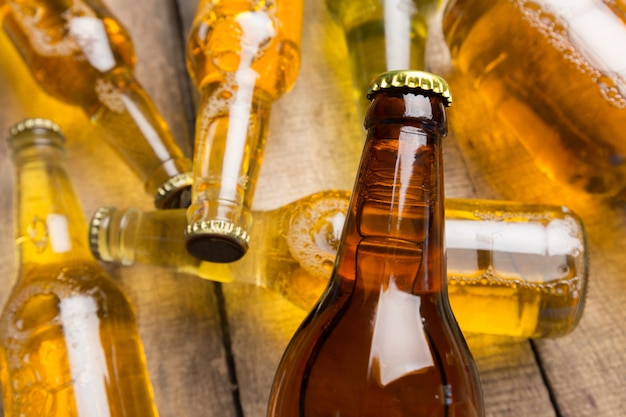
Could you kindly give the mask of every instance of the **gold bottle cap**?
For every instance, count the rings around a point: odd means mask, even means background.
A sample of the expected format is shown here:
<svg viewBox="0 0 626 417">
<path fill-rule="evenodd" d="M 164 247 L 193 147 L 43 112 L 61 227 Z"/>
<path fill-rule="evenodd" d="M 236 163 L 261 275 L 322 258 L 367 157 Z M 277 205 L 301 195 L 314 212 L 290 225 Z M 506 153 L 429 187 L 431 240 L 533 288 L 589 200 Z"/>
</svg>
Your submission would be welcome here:
<svg viewBox="0 0 626 417">
<path fill-rule="evenodd" d="M 21 121 L 9 128 L 7 139 L 14 151 L 28 145 L 39 144 L 50 144 L 63 147 L 65 142 L 65 138 L 62 133 L 60 127 L 54 122 L 48 119 L 40 118 L 29 118 Z M 30 133 L 27 135 L 22 135 L 26 133 Z"/>
<path fill-rule="evenodd" d="M 114 207 L 106 207 L 100 207 L 93 215 L 89 225 L 88 237 L 90 250 L 94 257 L 100 260 L 104 260 L 102 255 L 99 249 L 99 244 L 101 236 L 100 233 L 103 226 L 104 228 L 103 222 L 110 217 L 115 209 Z"/>
<path fill-rule="evenodd" d="M 450 106 L 452 102 L 452 97 L 447 82 L 441 77 L 434 74 L 422 71 L 410 70 L 397 70 L 383 73 L 379 75 L 370 83 L 367 94 L 369 100 L 376 94 L 384 90 L 393 88 L 416 89 L 420 89 L 427 92 L 431 92 L 443 98 L 446 106 Z"/>
<path fill-rule="evenodd" d="M 249 234 L 242 228 L 227 220 L 210 220 L 206 221 L 200 221 L 187 226 L 185 233 L 186 247 L 188 252 L 196 258 L 206 261 L 220 263 L 227 263 L 235 261 L 241 258 L 247 251 L 249 246 L 250 238 Z"/>
<path fill-rule="evenodd" d="M 155 206 L 159 209 L 182 208 L 188 207 L 191 201 L 191 189 L 193 182 L 193 177 L 191 172 L 186 172 L 174 176 L 169 179 L 163 184 L 158 189 L 154 199 Z"/>
</svg>

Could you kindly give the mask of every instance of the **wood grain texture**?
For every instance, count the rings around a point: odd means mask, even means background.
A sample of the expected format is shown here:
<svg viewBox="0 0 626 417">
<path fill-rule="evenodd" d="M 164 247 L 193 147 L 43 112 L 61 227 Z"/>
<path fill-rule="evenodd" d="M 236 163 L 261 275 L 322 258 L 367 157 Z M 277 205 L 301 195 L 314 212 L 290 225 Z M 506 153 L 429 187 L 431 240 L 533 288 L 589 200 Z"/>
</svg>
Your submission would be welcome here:
<svg viewBox="0 0 626 417">
<path fill-rule="evenodd" d="M 429 43 L 427 67 L 449 79 L 456 103 L 450 110 L 450 133 L 445 143 L 446 192 L 449 197 L 481 197 L 567 205 L 582 217 L 588 230 L 590 251 L 590 285 L 586 311 L 578 329 L 561 339 L 530 341 L 468 334 L 468 340 L 480 371 L 488 417 L 619 417 L 626 408 L 626 342 L 622 328 L 626 318 L 626 259 L 623 255 L 626 239 L 626 205 L 620 200 L 603 200 L 571 192 L 552 182 L 536 167 L 527 152 L 485 108 L 464 78 L 452 71 L 436 20 Z M 284 348 L 305 314 L 270 291 L 239 284 L 221 285 L 148 267 L 108 268 L 124 286 L 136 306 L 157 402 L 162 417 L 228 416 L 263 417 L 274 372 Z M 322 1 L 306 1 L 301 73 L 294 89 L 273 105 L 270 132 L 254 204 L 256 209 L 270 209 L 324 188 L 350 189 L 360 154 L 361 129 L 352 96 L 343 35 L 327 14 Z M 67 135 L 70 170 L 88 218 L 100 205 L 151 207 L 151 201 L 132 174 L 96 136 L 81 111 L 46 97 L 30 79 L 5 36 L 0 34 L 0 135 L 16 121 L 29 116 L 51 117 L 61 125 Z M 195 11 L 195 0 L 105 0 L 135 40 L 138 61 L 135 75 L 153 98 L 181 145 L 188 153 L 193 134 L 193 90 L 185 73 L 183 40 Z M 4 303 L 16 273 L 13 257 L 12 202 L 13 173 L 5 140 L 0 140 L 0 303 Z M 235 372 L 236 384 L 232 382 L 230 372 Z"/>
</svg>

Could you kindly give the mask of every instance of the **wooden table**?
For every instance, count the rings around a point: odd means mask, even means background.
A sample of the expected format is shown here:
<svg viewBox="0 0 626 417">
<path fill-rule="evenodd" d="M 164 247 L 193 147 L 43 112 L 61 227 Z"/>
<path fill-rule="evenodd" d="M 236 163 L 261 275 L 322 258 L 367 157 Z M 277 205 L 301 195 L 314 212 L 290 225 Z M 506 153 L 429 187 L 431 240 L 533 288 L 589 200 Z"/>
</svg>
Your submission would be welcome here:
<svg viewBox="0 0 626 417">
<path fill-rule="evenodd" d="M 467 335 L 480 372 L 488 416 L 553 417 L 623 417 L 626 412 L 626 340 L 623 329 L 626 319 L 626 204 L 616 200 L 604 200 L 571 192 L 555 184 L 537 169 L 524 149 L 488 114 L 480 114 L 480 104 L 451 70 L 438 23 L 434 21 L 428 52 L 428 69 L 449 77 L 457 104 L 450 109 L 451 132 L 446 141 L 446 191 L 448 196 L 511 199 L 567 205 L 582 216 L 587 226 L 590 249 L 590 284 L 586 312 L 576 331 L 561 339 L 532 341 L 497 337 Z M 240 284 L 220 285 L 193 277 L 148 267 L 108 268 L 119 279 L 136 306 L 158 408 L 162 417 L 260 417 L 264 415 L 273 372 L 289 339 L 305 314 L 270 291 Z M 255 202 L 255 209 L 270 209 L 324 188 L 350 189 L 360 153 L 360 128 L 351 92 L 343 36 L 320 1 L 306 1 L 301 73 L 294 89 L 274 105 L 266 154 Z M 101 205 L 151 209 L 151 200 L 125 165 L 98 136 L 80 111 L 49 98 L 33 83 L 4 34 L 0 38 L 0 133 L 23 117 L 50 117 L 59 123 L 67 135 L 70 169 L 88 218 Z M 154 100 L 185 150 L 189 152 L 193 130 L 194 90 L 186 76 L 183 41 L 196 7 L 193 0 L 109 0 L 105 1 L 131 33 L 139 59 L 135 73 Z M 4 139 L 0 143 L 0 277 L 1 281 L 0 303 L 4 303 L 17 273 L 13 255 L 12 202 L 13 169 Z M 489 143 L 482 139 L 488 130 Z"/>
</svg>

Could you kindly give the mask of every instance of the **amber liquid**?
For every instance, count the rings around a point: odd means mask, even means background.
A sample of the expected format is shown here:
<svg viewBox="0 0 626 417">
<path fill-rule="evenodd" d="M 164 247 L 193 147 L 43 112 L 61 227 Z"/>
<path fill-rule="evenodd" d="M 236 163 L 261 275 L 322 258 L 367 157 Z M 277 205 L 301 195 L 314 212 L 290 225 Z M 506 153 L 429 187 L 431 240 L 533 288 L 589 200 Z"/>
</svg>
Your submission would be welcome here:
<svg viewBox="0 0 626 417">
<path fill-rule="evenodd" d="M 81 206 L 66 170 L 63 135 L 47 124 L 31 120 L 13 129 L 9 141 L 16 170 L 15 197 L 15 246 L 19 268 L 17 281 L 3 309 L 0 319 L 0 374 L 5 415 L 29 417 L 49 416 L 68 417 L 101 416 L 157 416 L 143 350 L 131 304 L 122 291 L 89 254 L 87 242 L 87 229 Z"/>
<path fill-rule="evenodd" d="M 370 81 L 377 75 L 386 71 L 400 69 L 411 69 L 420 70 L 424 69 L 425 49 L 429 20 L 439 7 L 441 0 L 398 0 L 394 1 L 366 0 L 325 0 L 329 11 L 341 26 L 345 32 L 355 96 L 359 104 L 359 120 L 363 120 L 368 104 L 366 94 Z"/>
<path fill-rule="evenodd" d="M 587 255 L 584 229 L 581 220 L 574 214 L 560 207 L 506 202 L 448 198 L 446 202 L 446 228 L 448 292 L 451 306 L 462 332 L 496 334 L 524 337 L 554 337 L 563 335 L 574 329 L 582 314 L 587 284 Z M 298 307 L 310 311 L 325 289 L 332 271 L 349 200 L 349 192 L 327 190 L 298 200 L 275 210 L 254 212 L 255 221 L 251 230 L 251 248 L 241 260 L 227 264 L 204 262 L 188 254 L 180 231 L 187 225 L 184 210 L 142 212 L 135 209 L 109 212 L 107 219 L 92 223 L 90 230 L 98 230 L 96 257 L 104 261 L 127 265 L 140 264 L 164 267 L 214 281 L 249 283 L 276 291 Z"/>
<path fill-rule="evenodd" d="M 88 415 L 119 416 L 156 416 L 143 350 L 137 331 L 134 314 L 125 296 L 95 265 L 24 265 L 21 283 L 14 289 L 4 310 L 0 324 L 0 359 L 5 415 L 76 417 Z"/>
<path fill-rule="evenodd" d="M 626 40 L 623 6 L 614 2 L 576 2 L 575 8 L 566 2 L 559 6 L 568 9 L 562 15 L 543 1 L 509 0 L 479 0 L 475 1 L 453 0 L 448 4 L 444 17 L 443 27 L 454 65 L 468 76 L 491 107 L 519 138 L 543 170 L 556 180 L 591 193 L 614 194 L 626 185 L 626 144 L 623 140 L 623 122 L 626 117 L 626 84 L 623 73 L 626 64 L 622 48 Z"/>
<path fill-rule="evenodd" d="M 301 343 L 311 350 L 310 361 L 304 369 L 293 361 L 288 366 L 295 366 L 303 381 L 300 406 L 307 411 L 297 415 L 316 416 L 332 415 L 333 410 L 341 410 L 341 416 L 377 416 L 384 415 L 441 416 L 480 415 L 472 402 L 473 395 L 471 377 L 465 372 L 468 365 L 463 359 L 460 346 L 455 342 L 458 335 L 450 327 L 428 324 L 451 320 L 444 312 L 444 301 L 438 294 L 429 291 L 411 294 L 397 288 L 393 281 L 379 284 L 388 290 L 379 297 L 380 287 L 364 285 L 363 281 L 376 279 L 386 267 L 375 268 L 379 254 L 388 254 L 398 280 L 415 276 L 421 252 L 416 246 L 409 250 L 380 243 L 369 248 L 363 247 L 358 249 L 359 260 L 354 268 L 360 272 L 348 299 L 344 288 L 336 287 L 327 292 L 326 297 L 333 297 L 335 304 L 340 305 L 340 312 L 326 303 L 317 314 L 322 326 L 315 328 Z M 350 358 L 346 359 L 345 352 L 350 352 Z"/>
<path fill-rule="evenodd" d="M 152 194 L 166 181 L 177 174 L 191 171 L 191 163 L 185 158 L 151 100 L 132 75 L 132 69 L 136 60 L 132 42 L 126 30 L 104 10 L 83 1 L 75 1 L 73 5 L 62 7 L 51 1 L 19 3 L 8 1 L 0 9 L 0 15 L 4 28 L 37 82 L 46 92 L 55 98 L 83 109 L 96 127 L 103 130 L 104 136 L 144 183 L 147 191 Z M 39 17 L 36 21 L 33 17 L 34 13 Z"/>
<path fill-rule="evenodd" d="M 540 270 L 541 266 L 545 266 L 548 255 L 516 254 L 480 251 L 476 251 L 472 256 L 485 257 L 493 256 L 510 263 L 509 267 L 503 265 L 499 272 L 493 267 L 498 261 L 483 265 L 482 271 L 471 272 L 460 274 L 454 270 L 454 266 L 449 266 L 448 283 L 448 293 L 453 310 L 460 327 L 466 332 L 496 334 L 524 337 L 552 337 L 561 336 L 571 331 L 579 321 L 583 310 L 586 290 L 585 278 L 587 274 L 586 265 L 576 261 L 574 255 L 559 255 L 554 257 L 554 270 Z M 459 251 L 448 250 L 448 259 L 455 259 L 449 263 L 454 264 L 458 262 Z M 532 276 L 539 271 L 545 272 L 545 275 Z M 520 275 L 527 270 L 528 276 Z"/>
<path fill-rule="evenodd" d="M 237 89 L 234 74 L 244 69 L 248 72 L 256 74 L 255 85 L 274 100 L 294 86 L 299 68 L 299 50 L 302 16 L 301 2 L 279 1 L 276 5 L 262 0 L 257 7 L 251 7 L 249 2 L 214 2 L 207 0 L 201 0 L 192 27 L 188 36 L 187 53 L 187 67 L 196 85 L 201 89 L 210 84 L 220 83 L 220 92 L 217 96 L 224 101 L 213 104 L 218 107 L 233 96 Z M 265 28 L 255 31 L 251 29 L 256 26 Z"/>
</svg>

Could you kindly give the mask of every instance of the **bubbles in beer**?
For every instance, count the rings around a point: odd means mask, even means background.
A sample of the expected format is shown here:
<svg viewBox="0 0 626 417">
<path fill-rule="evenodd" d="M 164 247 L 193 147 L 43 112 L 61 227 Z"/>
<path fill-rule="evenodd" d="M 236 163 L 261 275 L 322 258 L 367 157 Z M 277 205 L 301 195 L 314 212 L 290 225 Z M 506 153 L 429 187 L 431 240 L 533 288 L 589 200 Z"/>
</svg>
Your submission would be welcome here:
<svg viewBox="0 0 626 417">
<path fill-rule="evenodd" d="M 123 113 L 125 110 L 125 106 L 121 96 L 118 89 L 109 82 L 102 79 L 98 79 L 95 83 L 95 91 L 98 97 L 98 100 L 110 110 L 119 113 Z"/>
<path fill-rule="evenodd" d="M 342 230 L 348 204 L 348 200 L 344 198 L 334 198 L 330 197 L 311 202 L 293 221 L 288 231 L 287 240 L 290 252 L 304 270 L 315 276 L 327 277 L 333 267 L 338 243 Z"/>
<path fill-rule="evenodd" d="M 597 52 L 588 48 L 576 38 L 583 34 L 576 33 L 576 28 L 572 28 L 569 20 L 579 13 L 585 13 L 584 7 L 580 7 L 581 10 L 575 10 L 566 6 L 562 17 L 548 9 L 551 2 L 544 0 L 535 1 L 523 0 L 511 0 L 520 9 L 525 19 L 535 28 L 545 36 L 551 46 L 562 53 L 564 58 L 574 64 L 583 75 L 589 77 L 597 84 L 600 91 L 607 101 L 619 108 L 626 108 L 626 83 L 620 80 L 619 72 L 625 70 L 626 68 L 611 68 L 615 71 L 605 71 L 611 67 L 602 55 L 595 57 L 596 63 L 609 68 L 599 68 L 590 61 L 590 55 Z M 604 39 L 605 42 L 612 41 L 617 41 L 621 39 Z M 595 31 L 596 29 L 592 27 L 585 30 Z M 609 24 L 611 19 L 602 19 Z M 574 44 L 577 40 L 580 44 Z M 620 53 L 616 50 L 615 55 Z"/>
</svg>

